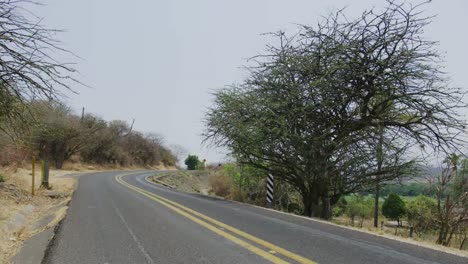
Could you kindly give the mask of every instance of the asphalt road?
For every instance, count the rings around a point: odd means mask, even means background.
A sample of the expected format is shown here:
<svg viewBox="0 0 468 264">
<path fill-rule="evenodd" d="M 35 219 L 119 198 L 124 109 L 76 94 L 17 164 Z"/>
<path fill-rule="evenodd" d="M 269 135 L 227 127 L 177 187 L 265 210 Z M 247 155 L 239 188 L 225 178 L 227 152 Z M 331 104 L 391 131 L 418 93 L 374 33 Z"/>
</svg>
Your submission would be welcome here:
<svg viewBox="0 0 468 264">
<path fill-rule="evenodd" d="M 393 264 L 416 263 L 468 263 L 468 259 L 446 253 L 359 232 L 323 223 L 250 206 L 203 196 L 178 192 L 147 182 L 145 177 L 155 172 L 101 172 L 81 176 L 67 215 L 59 229 L 42 263 L 222 263 L 344 263 L 348 264 L 377 263 Z"/>
</svg>

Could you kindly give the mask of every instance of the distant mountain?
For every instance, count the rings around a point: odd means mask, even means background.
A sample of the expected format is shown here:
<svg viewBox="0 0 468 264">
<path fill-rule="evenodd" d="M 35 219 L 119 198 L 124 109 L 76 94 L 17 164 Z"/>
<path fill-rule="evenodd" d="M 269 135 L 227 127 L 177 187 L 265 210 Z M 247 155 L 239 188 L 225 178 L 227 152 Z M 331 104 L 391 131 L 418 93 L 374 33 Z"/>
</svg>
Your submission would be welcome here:
<svg viewBox="0 0 468 264">
<path fill-rule="evenodd" d="M 429 176 L 436 177 L 442 173 L 442 168 L 440 167 L 431 166 L 427 166 L 427 167 L 423 169 L 423 175 L 421 176 L 427 177 Z"/>
</svg>

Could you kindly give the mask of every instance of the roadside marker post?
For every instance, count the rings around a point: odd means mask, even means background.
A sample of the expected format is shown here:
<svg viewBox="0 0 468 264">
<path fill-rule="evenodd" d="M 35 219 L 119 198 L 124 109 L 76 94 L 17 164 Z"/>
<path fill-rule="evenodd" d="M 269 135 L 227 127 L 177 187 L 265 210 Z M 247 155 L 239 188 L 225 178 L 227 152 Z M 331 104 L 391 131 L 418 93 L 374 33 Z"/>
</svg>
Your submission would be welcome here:
<svg viewBox="0 0 468 264">
<path fill-rule="evenodd" d="M 49 187 L 49 164 L 47 160 L 44 160 L 42 163 L 42 186 L 44 186 L 47 190 Z"/>
<path fill-rule="evenodd" d="M 267 201 L 267 205 L 270 209 L 271 208 L 273 207 L 274 195 L 274 178 L 272 174 L 268 174 L 267 177 L 267 196 L 266 194 Z"/>
<path fill-rule="evenodd" d="M 41 184 L 41 186 L 44 181 L 44 160 L 41 160 L 41 182 L 40 180 Z"/>
<path fill-rule="evenodd" d="M 35 194 L 35 162 L 36 164 L 35 156 L 32 156 L 32 180 L 31 193 L 33 197 Z"/>
</svg>

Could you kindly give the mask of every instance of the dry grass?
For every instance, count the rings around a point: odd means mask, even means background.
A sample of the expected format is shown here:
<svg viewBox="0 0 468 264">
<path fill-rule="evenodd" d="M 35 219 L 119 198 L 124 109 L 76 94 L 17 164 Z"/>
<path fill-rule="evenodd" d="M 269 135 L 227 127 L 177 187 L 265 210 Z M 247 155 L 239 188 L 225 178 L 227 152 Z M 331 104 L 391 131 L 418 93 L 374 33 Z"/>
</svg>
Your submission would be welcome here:
<svg viewBox="0 0 468 264">
<path fill-rule="evenodd" d="M 211 188 L 211 191 L 214 195 L 222 197 L 227 197 L 230 195 L 231 191 L 232 184 L 230 179 L 228 176 L 221 173 L 214 173 L 209 176 L 208 181 Z"/>
<path fill-rule="evenodd" d="M 396 225 L 390 224 L 392 225 L 386 224 L 377 228 L 373 227 L 373 219 L 367 219 L 363 221 L 363 226 L 361 229 L 359 221 L 355 221 L 355 225 L 352 225 L 350 218 L 344 217 L 335 217 L 332 221 L 332 223 L 343 227 L 353 229 L 359 231 L 389 238 L 407 243 L 425 247 L 449 253 L 465 257 L 468 257 L 468 251 L 464 250 L 459 250 L 460 243 L 458 243 L 454 240 L 450 247 L 435 244 L 437 237 L 437 233 L 425 234 L 413 234 L 413 237 L 410 237 L 409 228 L 403 227 L 396 227 Z M 389 223 L 383 216 L 379 220 Z"/>
<path fill-rule="evenodd" d="M 107 164 L 108 165 L 92 164 L 86 164 L 79 162 L 66 162 L 63 166 L 62 170 L 69 171 L 76 171 L 80 172 L 93 171 L 97 171 L 120 170 L 138 170 L 142 169 L 151 170 L 178 170 L 173 166 L 169 166 L 159 165 L 142 167 L 140 166 L 128 166 L 124 167 L 119 165 Z"/>
<path fill-rule="evenodd" d="M 207 194 L 210 188 L 208 182 L 208 172 L 204 171 L 170 171 L 172 172 L 159 173 L 150 178 L 156 182 L 158 181 L 171 186 L 179 190 L 187 192 Z"/>
<path fill-rule="evenodd" d="M 73 191 L 76 179 L 69 177 L 63 177 L 64 175 L 77 172 L 64 170 L 59 171 L 51 170 L 49 181 L 53 191 L 59 192 L 65 194 L 64 198 L 52 199 L 46 195 L 47 189 L 39 188 L 40 182 L 40 170 L 36 166 L 35 189 L 36 194 L 33 198 L 31 194 L 31 184 L 32 180 L 31 171 L 27 169 L 12 167 L 2 168 L 1 173 L 5 176 L 6 180 L 0 188 L 0 263 L 6 263 L 10 257 L 15 254 L 24 240 L 41 231 L 32 229 L 33 224 L 46 215 L 52 212 L 51 207 L 62 209 L 55 212 L 56 216 L 50 225 L 52 225 L 58 222 L 65 214 L 66 206 L 60 207 L 60 204 L 65 205 L 70 198 Z"/>
</svg>

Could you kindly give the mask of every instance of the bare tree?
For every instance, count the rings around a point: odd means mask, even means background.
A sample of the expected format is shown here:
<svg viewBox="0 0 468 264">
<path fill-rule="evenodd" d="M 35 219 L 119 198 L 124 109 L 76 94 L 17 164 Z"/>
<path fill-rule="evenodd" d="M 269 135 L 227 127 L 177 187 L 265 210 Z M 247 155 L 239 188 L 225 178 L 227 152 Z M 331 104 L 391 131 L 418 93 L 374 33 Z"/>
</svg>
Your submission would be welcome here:
<svg viewBox="0 0 468 264">
<path fill-rule="evenodd" d="M 456 155 L 450 155 L 444 160 L 445 166 L 440 175 L 436 178 L 435 187 L 437 202 L 437 208 L 436 219 L 438 226 L 439 234 L 436 242 L 445 246 L 449 245 L 455 232 L 464 224 L 468 223 L 468 179 L 466 179 L 465 174 L 468 168 L 466 166 L 468 161 L 460 159 L 460 156 Z"/>
<path fill-rule="evenodd" d="M 78 82 L 73 76 L 75 71 L 71 64 L 59 62 L 55 57 L 57 53 L 70 53 L 61 47 L 54 35 L 60 31 L 46 28 L 41 24 L 41 20 L 26 9 L 28 5 L 38 4 L 27 0 L 0 0 L 0 115 L 0 120 L 15 117 L 21 116 L 25 113 L 22 108 L 24 102 L 33 99 L 42 99 L 51 100 L 63 95 L 65 91 L 72 91 L 70 84 Z"/>
<path fill-rule="evenodd" d="M 178 161 L 182 161 L 189 153 L 187 149 L 184 147 L 180 145 L 176 144 L 173 144 L 169 146 L 169 148 L 173 154 L 174 154 Z"/>
</svg>

